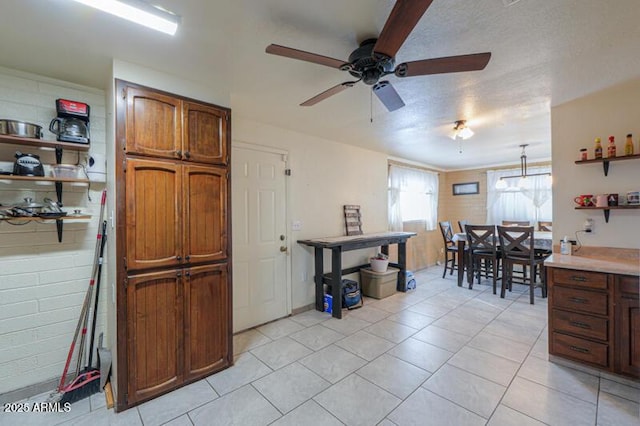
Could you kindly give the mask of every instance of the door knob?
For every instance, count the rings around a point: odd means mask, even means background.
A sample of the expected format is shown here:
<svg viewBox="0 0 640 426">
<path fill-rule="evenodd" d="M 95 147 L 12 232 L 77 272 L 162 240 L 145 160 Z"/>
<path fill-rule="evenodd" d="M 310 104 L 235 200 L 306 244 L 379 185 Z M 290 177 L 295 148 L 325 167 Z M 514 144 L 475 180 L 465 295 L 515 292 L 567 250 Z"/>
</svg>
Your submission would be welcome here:
<svg viewBox="0 0 640 426">
<path fill-rule="evenodd" d="M 287 246 L 281 246 L 280 248 L 280 252 L 287 252 L 288 250 Z"/>
</svg>

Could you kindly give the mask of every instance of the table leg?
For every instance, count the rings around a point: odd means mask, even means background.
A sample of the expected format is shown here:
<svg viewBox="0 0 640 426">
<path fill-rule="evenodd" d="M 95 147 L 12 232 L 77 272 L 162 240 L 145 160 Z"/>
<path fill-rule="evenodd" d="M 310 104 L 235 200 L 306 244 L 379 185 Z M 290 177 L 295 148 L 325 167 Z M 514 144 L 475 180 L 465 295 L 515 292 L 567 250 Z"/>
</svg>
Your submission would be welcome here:
<svg viewBox="0 0 640 426">
<path fill-rule="evenodd" d="M 323 248 L 315 247 L 314 250 L 315 254 L 314 258 L 315 266 L 315 273 L 314 277 L 315 287 L 315 304 L 316 310 L 320 311 L 324 311 L 324 301 L 323 278 L 323 271 L 324 267 L 323 260 Z"/>
<path fill-rule="evenodd" d="M 402 242 L 398 244 L 398 265 L 400 270 L 398 274 L 397 283 L 397 290 L 402 292 L 406 292 L 406 243 Z"/>
<path fill-rule="evenodd" d="M 342 294 L 341 283 L 342 278 L 341 257 L 342 252 L 341 247 L 334 247 L 332 250 L 332 257 L 331 280 L 333 302 L 333 308 L 332 315 L 334 318 L 341 319 L 342 306 L 342 302 L 341 298 Z"/>
<path fill-rule="evenodd" d="M 465 240 L 460 239 L 458 242 L 457 260 L 458 268 L 458 281 L 457 283 L 459 287 L 461 287 L 464 279 L 465 262 L 466 260 L 464 254 Z"/>
</svg>

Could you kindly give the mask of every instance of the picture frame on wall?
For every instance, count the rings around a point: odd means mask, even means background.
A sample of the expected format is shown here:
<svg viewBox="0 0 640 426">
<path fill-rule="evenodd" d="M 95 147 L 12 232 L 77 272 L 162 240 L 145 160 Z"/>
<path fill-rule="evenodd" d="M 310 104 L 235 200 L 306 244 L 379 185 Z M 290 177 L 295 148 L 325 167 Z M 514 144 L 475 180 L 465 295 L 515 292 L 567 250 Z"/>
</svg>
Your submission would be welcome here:
<svg viewBox="0 0 640 426">
<path fill-rule="evenodd" d="M 454 196 L 460 195 L 464 195 L 479 194 L 479 182 L 468 182 L 466 183 L 460 183 L 452 185 L 452 191 Z"/>
</svg>

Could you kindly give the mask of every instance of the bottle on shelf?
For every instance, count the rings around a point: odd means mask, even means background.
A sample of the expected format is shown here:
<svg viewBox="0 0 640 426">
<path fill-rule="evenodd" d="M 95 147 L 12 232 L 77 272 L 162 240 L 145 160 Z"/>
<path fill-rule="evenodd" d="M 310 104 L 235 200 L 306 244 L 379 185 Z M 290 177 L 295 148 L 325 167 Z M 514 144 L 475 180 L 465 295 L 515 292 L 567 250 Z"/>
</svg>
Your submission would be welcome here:
<svg viewBox="0 0 640 426">
<path fill-rule="evenodd" d="M 632 134 L 630 133 L 626 135 L 625 152 L 625 156 L 633 155 L 634 153 L 634 147 L 633 143 Z"/>
<path fill-rule="evenodd" d="M 601 159 L 603 155 L 603 151 L 600 138 L 596 138 L 595 140 L 594 157 L 596 159 Z"/>
<path fill-rule="evenodd" d="M 615 140 L 614 136 L 609 136 L 609 144 L 607 148 L 607 158 L 615 158 L 616 156 L 616 149 Z"/>
<path fill-rule="evenodd" d="M 586 161 L 588 158 L 588 153 L 586 148 L 582 148 L 581 150 L 580 148 L 579 160 L 584 161 Z"/>
</svg>

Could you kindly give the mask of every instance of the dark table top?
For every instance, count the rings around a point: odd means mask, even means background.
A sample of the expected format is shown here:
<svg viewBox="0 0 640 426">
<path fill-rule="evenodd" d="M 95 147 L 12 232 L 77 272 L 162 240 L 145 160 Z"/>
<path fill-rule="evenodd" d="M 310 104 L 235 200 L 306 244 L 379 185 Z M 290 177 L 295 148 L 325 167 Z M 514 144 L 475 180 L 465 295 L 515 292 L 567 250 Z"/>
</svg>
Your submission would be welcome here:
<svg viewBox="0 0 640 426">
<path fill-rule="evenodd" d="M 297 240 L 299 244 L 322 248 L 329 248 L 340 247 L 344 249 L 353 249 L 378 246 L 405 242 L 409 238 L 417 234 L 413 232 L 383 232 L 349 236 L 344 236 L 317 238 L 305 240 Z"/>
</svg>

